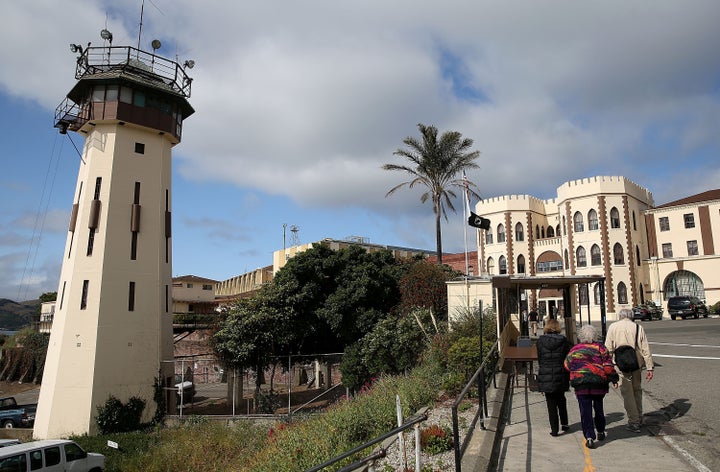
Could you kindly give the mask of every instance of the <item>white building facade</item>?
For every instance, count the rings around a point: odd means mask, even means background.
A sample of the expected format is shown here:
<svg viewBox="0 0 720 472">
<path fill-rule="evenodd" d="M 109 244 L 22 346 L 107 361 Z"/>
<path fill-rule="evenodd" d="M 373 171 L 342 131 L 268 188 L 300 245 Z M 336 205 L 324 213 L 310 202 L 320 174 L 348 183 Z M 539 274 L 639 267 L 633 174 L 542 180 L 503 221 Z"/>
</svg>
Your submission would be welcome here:
<svg viewBox="0 0 720 472">
<path fill-rule="evenodd" d="M 492 306 L 492 290 L 490 281 L 494 275 L 560 276 L 565 275 L 579 276 L 600 275 L 605 277 L 605 283 L 579 287 L 571 305 L 574 313 L 585 321 L 588 317 L 595 321 L 600 319 L 600 305 L 604 299 L 609 321 L 621 308 L 628 308 L 647 299 L 646 291 L 651 290 L 648 279 L 650 261 L 645 214 L 654 204 L 651 191 L 621 176 L 598 176 L 564 183 L 557 188 L 556 198 L 544 200 L 528 195 L 508 195 L 486 199 L 475 206 L 475 213 L 491 220 L 491 230 L 477 230 L 478 258 L 476 266 L 480 268 L 479 287 L 473 291 L 462 284 L 449 284 L 450 315 L 463 304 L 475 307 L 481 298 L 485 306 Z M 562 310 L 561 293 L 549 290 L 534 290 L 520 295 L 525 310 L 536 306 L 542 315 Z M 471 292 L 476 293 L 477 299 L 464 295 Z"/>
</svg>

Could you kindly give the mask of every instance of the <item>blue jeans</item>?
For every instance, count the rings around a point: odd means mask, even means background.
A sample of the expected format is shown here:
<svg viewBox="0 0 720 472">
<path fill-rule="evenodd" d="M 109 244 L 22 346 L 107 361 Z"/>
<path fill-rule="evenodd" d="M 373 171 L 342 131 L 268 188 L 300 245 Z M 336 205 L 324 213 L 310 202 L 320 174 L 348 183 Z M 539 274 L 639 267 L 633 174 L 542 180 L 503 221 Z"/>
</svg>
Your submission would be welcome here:
<svg viewBox="0 0 720 472">
<path fill-rule="evenodd" d="M 604 432 L 606 425 L 603 402 L 604 394 L 597 394 L 593 395 L 577 395 L 584 438 L 596 439 L 595 429 L 599 432 Z M 594 413 L 594 421 L 593 418 L 593 411 Z"/>
</svg>

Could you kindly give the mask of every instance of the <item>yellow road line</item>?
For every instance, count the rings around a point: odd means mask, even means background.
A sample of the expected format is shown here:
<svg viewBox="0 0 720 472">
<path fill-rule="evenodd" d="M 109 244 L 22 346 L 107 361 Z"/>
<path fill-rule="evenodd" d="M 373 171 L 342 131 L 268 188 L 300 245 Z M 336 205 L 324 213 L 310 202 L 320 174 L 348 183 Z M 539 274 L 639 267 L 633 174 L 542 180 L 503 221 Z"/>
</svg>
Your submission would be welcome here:
<svg viewBox="0 0 720 472">
<path fill-rule="evenodd" d="M 582 445 L 583 443 L 584 459 L 584 467 L 583 472 L 595 472 L 596 470 L 592 462 L 590 454 L 590 450 L 588 448 L 586 444 L 586 441 L 583 439 Z"/>
</svg>

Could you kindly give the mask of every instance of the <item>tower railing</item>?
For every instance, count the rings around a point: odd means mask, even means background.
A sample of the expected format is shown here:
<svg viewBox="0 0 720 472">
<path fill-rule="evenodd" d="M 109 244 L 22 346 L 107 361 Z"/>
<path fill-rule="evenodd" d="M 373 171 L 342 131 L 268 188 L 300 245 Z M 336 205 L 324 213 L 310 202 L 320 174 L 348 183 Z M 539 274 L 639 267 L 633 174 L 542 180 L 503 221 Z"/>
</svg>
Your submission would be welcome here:
<svg viewBox="0 0 720 472">
<path fill-rule="evenodd" d="M 159 85 L 164 86 L 186 98 L 190 98 L 192 78 L 185 73 L 185 68 L 176 62 L 165 58 L 154 53 L 147 52 L 130 46 L 111 46 L 107 47 L 87 47 L 77 59 L 75 78 L 80 79 L 87 76 L 110 72 L 126 72 L 142 77 Z"/>
</svg>

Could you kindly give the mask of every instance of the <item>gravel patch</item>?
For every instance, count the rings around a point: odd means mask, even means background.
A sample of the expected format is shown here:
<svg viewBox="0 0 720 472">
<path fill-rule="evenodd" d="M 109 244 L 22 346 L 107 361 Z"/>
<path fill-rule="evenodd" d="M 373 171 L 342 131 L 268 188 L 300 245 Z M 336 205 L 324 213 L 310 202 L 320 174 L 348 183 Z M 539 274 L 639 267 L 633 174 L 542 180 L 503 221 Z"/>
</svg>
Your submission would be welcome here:
<svg viewBox="0 0 720 472">
<path fill-rule="evenodd" d="M 388 472 L 395 471 L 407 472 L 411 471 L 418 472 L 455 472 L 454 449 L 438 454 L 431 455 L 421 451 L 420 457 L 421 461 L 421 471 L 415 471 L 416 457 L 415 436 L 414 429 L 410 428 L 403 434 L 405 447 L 404 453 L 400 449 L 397 438 L 388 448 L 386 457 L 375 462 L 375 470 L 379 472 Z M 428 419 L 420 424 L 421 430 L 433 425 L 437 425 L 448 429 L 452 433 L 452 405 L 455 399 L 448 399 L 437 402 L 428 413 Z M 474 416 L 478 410 L 478 403 L 476 399 L 472 399 L 461 405 L 458 411 L 458 419 L 461 443 Z M 406 458 L 407 469 L 403 470 L 402 457 Z"/>
</svg>

